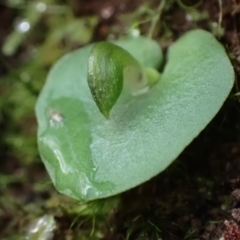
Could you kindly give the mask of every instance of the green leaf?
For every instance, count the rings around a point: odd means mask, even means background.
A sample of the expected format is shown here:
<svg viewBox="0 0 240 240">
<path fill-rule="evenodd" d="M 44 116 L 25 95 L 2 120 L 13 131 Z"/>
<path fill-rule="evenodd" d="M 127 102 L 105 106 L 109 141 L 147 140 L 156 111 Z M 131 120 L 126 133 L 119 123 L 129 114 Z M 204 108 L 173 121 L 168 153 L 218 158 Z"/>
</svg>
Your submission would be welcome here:
<svg viewBox="0 0 240 240">
<path fill-rule="evenodd" d="M 142 68 L 138 61 L 131 56 L 127 51 L 120 47 L 108 42 L 100 42 L 93 45 L 88 61 L 88 84 L 92 94 L 93 98 L 102 114 L 107 118 L 109 117 L 109 113 L 111 109 L 116 102 L 122 91 L 123 83 L 130 77 L 129 81 L 134 81 L 137 83 L 141 82 L 141 87 L 146 87 L 147 83 L 147 80 Z"/>
<path fill-rule="evenodd" d="M 171 47 L 168 53 L 168 60 L 160 81 L 145 94 L 135 97 L 123 90 L 118 100 L 111 111 L 111 117 L 108 121 L 99 111 L 91 95 L 87 82 L 87 62 L 92 46 L 86 47 L 69 54 L 58 61 L 49 74 L 47 81 L 38 100 L 36 109 L 39 126 L 38 135 L 39 150 L 42 158 L 53 182 L 58 190 L 74 198 L 87 201 L 110 196 L 126 190 L 146 181 L 164 170 L 202 130 L 216 114 L 227 97 L 233 84 L 234 74 L 231 64 L 223 48 L 210 33 L 200 30 L 195 30 L 186 34 Z M 136 38 L 118 42 L 122 47 L 130 52 L 144 67 L 157 68 L 161 60 L 161 53 L 156 43 L 146 38 Z"/>
</svg>

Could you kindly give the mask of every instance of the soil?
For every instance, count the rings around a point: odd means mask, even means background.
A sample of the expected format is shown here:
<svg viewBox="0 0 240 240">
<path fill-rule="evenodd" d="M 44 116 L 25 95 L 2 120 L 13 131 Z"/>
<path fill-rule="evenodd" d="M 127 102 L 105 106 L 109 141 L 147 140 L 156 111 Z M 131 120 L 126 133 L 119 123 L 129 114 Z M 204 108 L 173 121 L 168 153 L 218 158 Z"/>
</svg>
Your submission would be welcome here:
<svg viewBox="0 0 240 240">
<path fill-rule="evenodd" d="M 170 240 L 196 239 L 209 240 L 240 240 L 240 98 L 237 94 L 239 90 L 240 68 L 240 0 L 226 0 L 180 1 L 168 0 L 165 6 L 153 37 L 162 45 L 165 52 L 169 45 L 185 32 L 194 28 L 200 28 L 212 32 L 225 48 L 233 65 L 236 75 L 234 88 L 220 111 L 203 132 L 191 143 L 174 163 L 165 171 L 146 183 L 109 200 L 101 200 L 100 203 L 110 206 L 106 212 L 102 210 L 93 217 L 89 214 L 83 215 L 66 209 L 60 204 L 70 201 L 59 195 L 51 185 L 45 188 L 37 184 L 43 180 L 50 181 L 37 153 L 33 155 L 32 160 L 26 164 L 18 153 L 14 151 L 13 143 L 6 140 L 10 134 L 22 135 L 28 138 L 36 134 L 36 121 L 32 113 L 20 121 L 8 112 L 11 105 L 1 105 L 0 124 L 1 129 L 0 140 L 1 159 L 0 164 L 0 176 L 11 176 L 4 186 L 3 179 L 0 190 L 1 197 L 0 204 L 0 239 L 21 239 L 16 232 L 23 236 L 27 225 L 31 219 L 44 213 L 52 214 L 55 218 L 58 227 L 54 232 L 54 239 L 95 239 L 118 240 L 132 239 L 153 240 L 157 239 Z M 149 3 L 149 8 L 156 9 L 160 1 L 128 0 L 106 0 L 102 1 L 92 0 L 85 1 L 69 0 L 69 4 L 76 19 L 96 14 L 100 20 L 94 30 L 91 42 L 107 39 L 110 35 L 115 38 L 126 33 L 126 22 L 121 16 L 127 17 L 145 3 Z M 0 9 L 0 43 L 3 44 L 3 40 L 11 32 L 13 20 L 18 16 L 20 10 L 1 4 Z M 10 74 L 9 64 L 20 68 L 27 47 L 23 44 L 13 56 L 6 57 L 8 64 L 0 64 L 0 72 L 2 79 Z M 1 95 L 11 94 L 12 89 L 3 83 L 0 87 Z M 146 22 L 138 26 L 142 34 L 146 34 L 150 23 Z M 95 232 L 99 234 L 92 235 L 93 223 L 92 219 L 96 219 Z M 145 20 L 147 14 L 143 13 L 137 20 Z M 89 203 L 89 209 L 93 208 L 95 203 Z M 44 16 L 41 21 L 47 21 L 48 16 Z M 36 142 L 32 143 L 36 152 Z M 44 66 L 47 70 L 50 66 Z"/>
</svg>

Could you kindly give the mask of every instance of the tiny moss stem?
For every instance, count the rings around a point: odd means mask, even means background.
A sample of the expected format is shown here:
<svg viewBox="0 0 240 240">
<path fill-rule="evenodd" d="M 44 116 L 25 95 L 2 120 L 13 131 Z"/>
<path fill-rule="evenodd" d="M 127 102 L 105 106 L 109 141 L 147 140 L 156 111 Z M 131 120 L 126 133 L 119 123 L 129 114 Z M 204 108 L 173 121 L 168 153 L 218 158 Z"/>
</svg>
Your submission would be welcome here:
<svg viewBox="0 0 240 240">
<path fill-rule="evenodd" d="M 163 9 L 166 2 L 166 0 L 161 0 L 161 1 L 158 7 L 157 12 L 158 14 L 155 16 L 154 17 L 151 23 L 151 24 L 148 34 L 148 38 L 153 38 L 153 35 L 156 28 L 156 26 L 161 16 L 162 12 Z"/>
<path fill-rule="evenodd" d="M 222 32 L 221 31 L 222 20 L 223 14 L 222 4 L 222 0 L 218 0 L 219 9 L 218 24 L 218 33 Z"/>
<path fill-rule="evenodd" d="M 176 0 L 176 1 L 179 6 L 180 7 L 185 10 L 187 11 L 198 7 L 202 4 L 202 1 L 200 1 L 197 3 L 191 6 L 188 6 L 184 4 L 181 0 Z"/>
</svg>

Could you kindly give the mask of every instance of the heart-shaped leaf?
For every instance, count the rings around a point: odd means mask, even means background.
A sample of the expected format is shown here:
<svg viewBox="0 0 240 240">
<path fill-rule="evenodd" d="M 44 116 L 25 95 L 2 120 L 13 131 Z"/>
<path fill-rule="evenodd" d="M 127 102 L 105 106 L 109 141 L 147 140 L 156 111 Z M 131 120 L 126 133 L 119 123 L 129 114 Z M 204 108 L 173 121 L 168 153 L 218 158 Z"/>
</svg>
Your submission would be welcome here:
<svg viewBox="0 0 240 240">
<path fill-rule="evenodd" d="M 87 82 L 87 64 L 91 46 L 83 48 L 67 55 L 57 62 L 50 72 L 46 83 L 38 100 L 36 109 L 39 126 L 38 135 L 38 143 L 41 156 L 54 184 L 59 191 L 77 199 L 81 199 L 86 201 L 109 196 L 119 193 L 135 186 L 149 179 L 165 169 L 201 131 L 217 113 L 232 88 L 234 76 L 231 64 L 223 48 L 210 33 L 200 30 L 195 30 L 186 34 L 171 47 L 168 53 L 168 60 L 160 81 L 147 93 L 136 97 L 130 95 L 123 91 L 111 111 L 111 117 L 108 121 L 99 111 L 91 95 Z M 160 65 L 161 52 L 156 43 L 146 38 L 138 38 L 120 41 L 117 43 L 132 54 L 138 61 L 146 67 L 156 68 Z"/>
</svg>

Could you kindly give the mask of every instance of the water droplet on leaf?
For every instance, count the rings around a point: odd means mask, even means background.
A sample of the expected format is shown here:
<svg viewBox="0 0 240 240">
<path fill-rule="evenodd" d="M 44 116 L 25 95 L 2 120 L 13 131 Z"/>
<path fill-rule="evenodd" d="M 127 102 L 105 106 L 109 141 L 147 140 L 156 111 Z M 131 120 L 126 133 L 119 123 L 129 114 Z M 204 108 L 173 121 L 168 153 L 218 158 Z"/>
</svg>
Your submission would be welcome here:
<svg viewBox="0 0 240 240">
<path fill-rule="evenodd" d="M 62 114 L 61 114 L 58 112 L 54 110 L 50 110 L 50 122 L 51 126 L 55 126 L 58 125 L 62 126 L 64 122 L 64 118 L 63 118 Z"/>
</svg>

